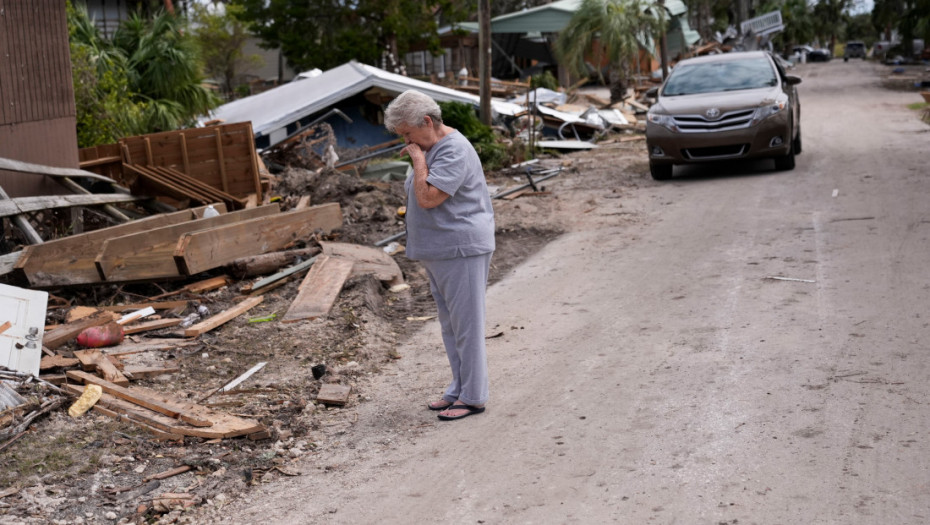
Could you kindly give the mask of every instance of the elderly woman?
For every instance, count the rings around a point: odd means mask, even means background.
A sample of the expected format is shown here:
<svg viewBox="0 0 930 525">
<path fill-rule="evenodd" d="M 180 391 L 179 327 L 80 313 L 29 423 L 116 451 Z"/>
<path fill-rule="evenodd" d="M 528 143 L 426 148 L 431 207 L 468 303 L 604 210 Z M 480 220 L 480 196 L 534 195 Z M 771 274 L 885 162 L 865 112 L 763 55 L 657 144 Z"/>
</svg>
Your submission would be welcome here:
<svg viewBox="0 0 930 525">
<path fill-rule="evenodd" d="M 441 399 L 428 404 L 429 409 L 438 411 L 439 420 L 454 420 L 483 412 L 489 396 L 488 377 L 485 343 L 485 294 L 491 257 L 495 248 L 493 209 L 481 163 L 473 146 L 461 133 L 443 123 L 440 107 L 428 95 L 409 89 L 392 101 L 385 111 L 385 127 L 404 138 L 406 146 L 401 152 L 409 154 L 414 172 L 404 183 L 407 196 L 406 227 L 406 256 L 421 262 L 428 275 L 432 294 L 437 306 L 442 338 L 452 372 L 452 379 Z"/>
</svg>

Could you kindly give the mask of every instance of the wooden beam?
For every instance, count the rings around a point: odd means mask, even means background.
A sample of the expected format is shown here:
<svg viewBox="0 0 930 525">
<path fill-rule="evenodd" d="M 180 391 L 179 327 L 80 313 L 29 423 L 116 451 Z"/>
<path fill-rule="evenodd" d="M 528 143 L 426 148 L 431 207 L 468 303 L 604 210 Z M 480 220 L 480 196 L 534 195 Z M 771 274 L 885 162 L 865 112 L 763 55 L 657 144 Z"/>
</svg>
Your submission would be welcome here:
<svg viewBox="0 0 930 525">
<path fill-rule="evenodd" d="M 96 308 L 102 310 L 112 312 L 121 312 L 139 310 L 150 307 L 156 310 L 169 310 L 182 307 L 186 307 L 188 305 L 188 301 L 182 300 L 176 301 L 148 302 L 128 304 L 128 305 L 101 306 Z"/>
<path fill-rule="evenodd" d="M 184 337 L 195 337 L 214 329 L 246 312 L 263 301 L 263 296 L 258 296 L 245 299 L 235 306 L 209 318 L 185 330 Z"/>
<path fill-rule="evenodd" d="M 85 370 L 96 370 L 102 375 L 105 380 L 117 385 L 125 387 L 129 385 L 129 381 L 123 374 L 99 349 L 88 349 L 86 350 L 79 350 L 74 352 L 75 357 L 79 360 Z"/>
<path fill-rule="evenodd" d="M 106 240 L 94 260 L 101 279 L 112 282 L 117 281 L 137 281 L 180 277 L 184 275 L 178 268 L 173 256 L 180 237 L 187 233 L 245 221 L 279 213 L 278 205 L 273 205 L 231 212 L 213 217 L 198 219 Z"/>
<path fill-rule="evenodd" d="M 17 227 L 22 231 L 26 237 L 28 242 L 34 245 L 41 245 L 44 241 L 28 220 L 28 218 L 23 214 L 17 214 L 13 216 L 12 220 Z M 0 201 L 10 199 L 7 193 L 0 186 Z"/>
<path fill-rule="evenodd" d="M 310 270 L 300 286 L 298 294 L 283 318 L 282 322 L 288 323 L 327 315 L 341 290 L 346 280 L 350 276 L 354 264 L 351 260 L 323 255 L 317 257 L 317 262 Z"/>
<path fill-rule="evenodd" d="M 94 261 L 100 249 L 108 238 L 121 236 L 191 220 L 197 210 L 183 210 L 175 213 L 158 215 L 107 228 L 54 240 L 38 245 L 26 247 L 14 267 L 14 271 L 27 280 L 34 287 L 46 287 L 101 282 Z"/>
<path fill-rule="evenodd" d="M 7 200 L 0 200 L 0 217 L 8 217 L 16 214 L 43 210 L 81 206 L 91 206 L 122 202 L 131 202 L 145 199 L 145 197 L 121 194 L 86 194 L 82 195 L 63 195 L 20 197 Z"/>
<path fill-rule="evenodd" d="M 175 252 L 175 259 L 183 272 L 190 275 L 228 264 L 239 258 L 283 249 L 288 245 L 296 241 L 307 240 L 317 231 L 327 234 L 342 227 L 342 214 L 338 203 L 330 203 L 301 210 L 287 212 L 193 233 L 185 234 L 181 239 Z"/>
<path fill-rule="evenodd" d="M 104 210 L 119 223 L 129 222 L 131 219 L 121 211 L 110 204 L 103 204 Z M 61 183 L 76 193 L 84 195 L 91 195 L 91 192 L 79 185 L 69 178 L 66 177 L 59 180 Z M 125 195 L 129 196 L 129 192 L 127 188 Z"/>
</svg>

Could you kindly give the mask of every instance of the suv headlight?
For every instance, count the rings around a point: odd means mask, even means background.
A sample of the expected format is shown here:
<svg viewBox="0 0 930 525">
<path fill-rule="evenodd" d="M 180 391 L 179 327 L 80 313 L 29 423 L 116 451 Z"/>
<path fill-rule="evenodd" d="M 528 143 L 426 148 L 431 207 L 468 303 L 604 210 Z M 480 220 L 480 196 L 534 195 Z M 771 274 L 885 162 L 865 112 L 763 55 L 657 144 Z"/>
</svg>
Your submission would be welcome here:
<svg viewBox="0 0 930 525">
<path fill-rule="evenodd" d="M 647 119 L 649 123 L 661 126 L 672 131 L 678 131 L 678 128 L 671 116 L 663 114 L 651 110 L 647 112 Z"/>
<path fill-rule="evenodd" d="M 762 121 L 783 111 L 787 108 L 787 100 L 779 100 L 772 103 L 770 103 L 760 107 L 756 110 L 751 123 L 752 126 L 756 125 Z"/>
</svg>

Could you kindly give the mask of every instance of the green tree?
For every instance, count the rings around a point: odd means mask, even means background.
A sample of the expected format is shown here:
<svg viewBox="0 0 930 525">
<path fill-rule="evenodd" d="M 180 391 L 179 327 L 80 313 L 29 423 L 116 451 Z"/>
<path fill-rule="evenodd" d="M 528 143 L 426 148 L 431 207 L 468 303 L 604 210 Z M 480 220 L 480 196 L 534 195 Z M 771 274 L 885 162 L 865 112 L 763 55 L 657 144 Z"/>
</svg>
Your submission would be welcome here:
<svg viewBox="0 0 930 525">
<path fill-rule="evenodd" d="M 625 96 L 630 77 L 630 63 L 638 57 L 643 42 L 657 40 L 665 25 L 665 13 L 640 0 L 582 0 L 581 4 L 557 39 L 555 49 L 562 64 L 576 75 L 585 76 L 589 75 L 586 58 L 591 55 L 595 64 L 600 64 L 602 56 L 608 62 L 611 102 L 622 100 Z"/>
<path fill-rule="evenodd" d="M 251 36 L 248 32 L 245 24 L 235 17 L 234 13 L 240 8 L 236 6 L 226 6 L 224 10 L 216 10 L 212 11 L 202 4 L 195 4 L 192 8 L 193 33 L 199 47 L 206 74 L 221 82 L 221 90 L 226 98 L 231 98 L 235 88 L 234 84 L 236 77 L 262 65 L 262 59 L 257 55 L 246 55 L 243 51 L 245 43 Z"/>
<path fill-rule="evenodd" d="M 126 61 L 120 53 L 114 51 L 102 37 L 90 18 L 84 6 L 74 7 L 68 2 L 67 10 L 73 86 L 76 109 L 76 129 L 79 148 L 114 142 L 121 137 L 141 132 L 141 109 L 134 102 L 126 70 Z"/>
<path fill-rule="evenodd" d="M 453 0 L 359 0 L 348 2 L 340 0 L 230 0 L 229 4 L 239 7 L 236 16 L 248 24 L 249 30 L 261 39 L 266 48 L 279 48 L 290 67 L 300 71 L 316 68 L 328 69 L 352 60 L 379 66 L 384 54 L 392 54 L 397 60 L 405 54 L 412 44 L 426 41 L 431 51 L 440 53 L 440 42 L 437 32 L 439 24 L 463 21 L 468 13 L 466 3 Z"/>
<path fill-rule="evenodd" d="M 832 52 L 835 48 L 840 27 L 846 23 L 848 10 L 853 6 L 853 0 L 819 0 L 813 9 L 814 21 L 814 26 L 816 34 L 824 39 L 829 41 L 829 50 Z"/>
</svg>

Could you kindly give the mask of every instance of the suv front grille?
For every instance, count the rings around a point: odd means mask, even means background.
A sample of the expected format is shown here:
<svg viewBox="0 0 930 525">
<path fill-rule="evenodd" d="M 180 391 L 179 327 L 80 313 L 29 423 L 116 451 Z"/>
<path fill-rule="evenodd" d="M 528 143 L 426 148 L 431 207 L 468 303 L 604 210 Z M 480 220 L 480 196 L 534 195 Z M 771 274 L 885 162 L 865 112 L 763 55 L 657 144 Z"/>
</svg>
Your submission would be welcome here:
<svg viewBox="0 0 930 525">
<path fill-rule="evenodd" d="M 754 109 L 748 109 L 725 113 L 716 119 L 711 120 L 702 115 L 676 115 L 672 117 L 679 130 L 686 133 L 713 132 L 749 128 L 755 111 Z"/>
<path fill-rule="evenodd" d="M 749 150 L 749 144 L 735 144 L 733 145 L 697 148 L 688 148 L 682 150 L 682 155 L 689 160 L 704 160 L 727 159 L 741 157 Z"/>
</svg>

